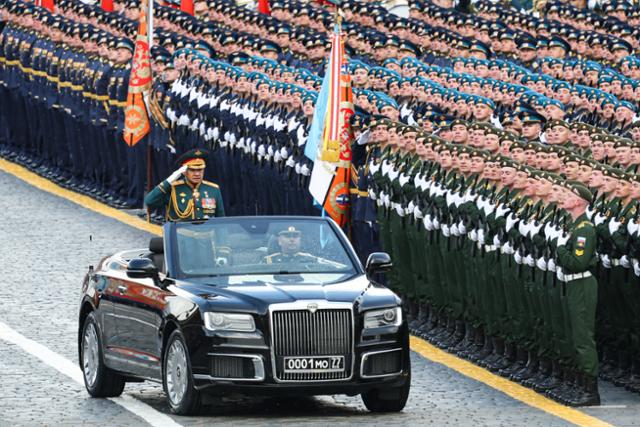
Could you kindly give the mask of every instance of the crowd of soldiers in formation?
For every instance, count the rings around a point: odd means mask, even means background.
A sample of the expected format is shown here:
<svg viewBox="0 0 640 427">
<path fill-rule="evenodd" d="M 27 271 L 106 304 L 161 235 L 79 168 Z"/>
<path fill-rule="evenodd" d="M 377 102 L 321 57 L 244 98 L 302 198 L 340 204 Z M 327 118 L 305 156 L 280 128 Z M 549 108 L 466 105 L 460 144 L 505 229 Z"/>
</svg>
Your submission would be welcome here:
<svg viewBox="0 0 640 427">
<path fill-rule="evenodd" d="M 343 27 L 354 93 L 356 141 L 353 146 L 352 239 L 361 257 L 381 247 L 391 253 L 397 266 L 387 282 L 408 300 L 414 330 L 437 344 L 568 404 L 595 403 L 595 375 L 635 391 L 640 389 L 636 303 L 638 296 L 637 214 L 640 125 L 636 116 L 640 91 L 640 59 L 632 55 L 638 48 L 639 9 L 621 1 L 599 4 L 596 11 L 562 3 L 536 4 L 538 15 L 480 0 L 464 11 L 451 9 L 451 4 L 417 1 L 410 4 L 410 18 L 399 18 L 378 5 L 353 0 L 343 3 Z M 166 3 L 155 8 L 153 59 L 154 83 L 149 108 L 152 117 L 153 185 L 173 170 L 173 155 L 195 147 L 213 148 L 207 177 L 221 184 L 227 214 L 315 214 L 306 185 L 313 166 L 303 153 L 329 50 L 334 13 L 317 4 L 296 1 L 272 2 L 269 17 L 225 1 L 195 2 L 196 16 L 187 15 Z M 113 14 L 76 0 L 59 0 L 54 14 L 29 2 L 0 0 L 0 154 L 66 186 L 119 207 L 140 206 L 146 183 L 146 143 L 129 148 L 122 140 L 125 101 L 139 9 L 136 2 L 118 3 Z M 567 269 L 558 258 L 567 249 L 567 233 L 586 225 L 568 216 L 562 200 L 587 185 L 592 201 L 585 221 L 596 226 L 597 238 L 585 238 L 570 251 L 586 261 L 583 272 Z M 596 299 L 591 285 L 576 299 L 575 291 L 588 270 L 597 278 L 597 321 L 588 320 Z"/>
</svg>

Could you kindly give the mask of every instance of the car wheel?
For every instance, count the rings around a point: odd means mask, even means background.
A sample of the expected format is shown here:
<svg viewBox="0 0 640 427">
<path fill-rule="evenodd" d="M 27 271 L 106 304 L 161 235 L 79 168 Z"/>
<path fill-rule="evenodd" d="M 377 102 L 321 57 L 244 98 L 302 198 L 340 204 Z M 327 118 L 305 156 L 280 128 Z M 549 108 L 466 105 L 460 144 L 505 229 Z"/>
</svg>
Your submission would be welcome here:
<svg viewBox="0 0 640 427">
<path fill-rule="evenodd" d="M 411 378 L 410 373 L 404 385 L 397 387 L 392 387 L 381 389 L 374 389 L 360 395 L 367 409 L 372 412 L 397 412 L 402 411 L 406 404 L 409 395 Z"/>
<path fill-rule="evenodd" d="M 200 392 L 195 389 L 191 373 L 191 369 L 187 349 L 183 335 L 179 330 L 175 330 L 170 336 L 164 353 L 163 364 L 163 384 L 165 393 L 172 412 L 179 415 L 193 415 L 199 413 L 201 402 Z"/>
<path fill-rule="evenodd" d="M 81 359 L 83 376 L 86 388 L 89 393 L 92 397 L 113 397 L 121 395 L 125 385 L 125 381 L 123 377 L 109 368 L 104 364 L 101 341 L 101 337 L 94 313 L 89 313 L 85 320 L 83 327 L 81 346 Z"/>
</svg>

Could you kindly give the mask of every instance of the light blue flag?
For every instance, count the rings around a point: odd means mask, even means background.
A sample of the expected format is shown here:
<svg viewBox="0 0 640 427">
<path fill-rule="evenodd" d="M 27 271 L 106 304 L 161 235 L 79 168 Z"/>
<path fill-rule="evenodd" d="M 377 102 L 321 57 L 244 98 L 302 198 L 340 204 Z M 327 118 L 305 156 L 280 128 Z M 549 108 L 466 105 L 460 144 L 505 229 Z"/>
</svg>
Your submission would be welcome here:
<svg viewBox="0 0 640 427">
<path fill-rule="evenodd" d="M 322 138 L 327 110 L 330 85 L 330 64 L 328 64 L 320 91 L 317 98 L 313 117 L 308 137 L 305 145 L 305 149 L 304 153 L 306 157 L 313 161 L 317 158 L 318 146 Z"/>
</svg>

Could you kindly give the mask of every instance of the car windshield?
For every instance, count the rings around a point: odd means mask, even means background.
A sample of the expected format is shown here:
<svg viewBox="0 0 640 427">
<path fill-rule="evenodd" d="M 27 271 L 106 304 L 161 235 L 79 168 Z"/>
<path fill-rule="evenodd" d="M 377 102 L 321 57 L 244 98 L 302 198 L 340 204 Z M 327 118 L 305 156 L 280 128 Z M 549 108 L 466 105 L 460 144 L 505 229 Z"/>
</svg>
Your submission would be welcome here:
<svg viewBox="0 0 640 427">
<path fill-rule="evenodd" d="M 243 275 L 300 276 L 315 275 L 352 275 L 358 272 L 341 239 L 327 221 L 306 219 L 240 218 L 216 220 L 198 224 L 192 223 L 183 223 L 176 226 L 176 243 L 174 253 L 177 257 L 177 266 L 181 277 L 209 277 Z"/>
</svg>

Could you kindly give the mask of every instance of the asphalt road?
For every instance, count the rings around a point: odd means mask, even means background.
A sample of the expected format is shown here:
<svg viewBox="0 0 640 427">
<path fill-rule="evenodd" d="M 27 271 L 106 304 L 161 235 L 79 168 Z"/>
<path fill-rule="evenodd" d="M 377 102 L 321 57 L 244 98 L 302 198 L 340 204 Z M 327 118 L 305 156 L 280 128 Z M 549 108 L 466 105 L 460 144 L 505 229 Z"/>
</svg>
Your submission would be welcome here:
<svg viewBox="0 0 640 427">
<path fill-rule="evenodd" d="M 412 354 L 413 383 L 408 404 L 402 413 L 382 416 L 368 413 L 358 397 L 334 396 L 295 399 L 251 398 L 235 396 L 210 401 L 203 415 L 196 417 L 176 417 L 169 414 L 161 387 L 153 383 L 131 384 L 125 388 L 125 400 L 91 399 L 77 379 L 77 315 L 81 282 L 89 264 L 96 264 L 101 257 L 122 249 L 145 247 L 151 236 L 147 233 L 83 208 L 69 201 L 37 189 L 0 170 L 0 206 L 2 214 L 0 231 L 0 426 L 34 426 L 38 425 L 77 426 L 81 425 L 138 426 L 147 424 L 164 425 L 170 419 L 181 425 L 211 424 L 252 426 L 291 425 L 356 425 L 517 426 L 562 426 L 571 424 L 550 414 L 513 399 L 499 391 L 422 357 L 416 353 Z M 640 425 L 640 397 L 605 384 L 602 388 L 604 408 L 586 408 L 584 412 L 615 425 Z M 12 334 L 20 339 L 6 338 Z"/>
</svg>

